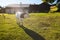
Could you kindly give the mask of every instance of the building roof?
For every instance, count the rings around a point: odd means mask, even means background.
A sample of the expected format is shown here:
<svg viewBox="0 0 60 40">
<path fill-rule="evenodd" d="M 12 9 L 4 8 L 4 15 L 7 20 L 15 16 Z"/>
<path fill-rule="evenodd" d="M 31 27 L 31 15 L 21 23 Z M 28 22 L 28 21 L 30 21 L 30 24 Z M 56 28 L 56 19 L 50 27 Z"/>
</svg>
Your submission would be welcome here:
<svg viewBox="0 0 60 40">
<path fill-rule="evenodd" d="M 29 7 L 29 4 L 10 4 L 5 7 Z"/>
</svg>

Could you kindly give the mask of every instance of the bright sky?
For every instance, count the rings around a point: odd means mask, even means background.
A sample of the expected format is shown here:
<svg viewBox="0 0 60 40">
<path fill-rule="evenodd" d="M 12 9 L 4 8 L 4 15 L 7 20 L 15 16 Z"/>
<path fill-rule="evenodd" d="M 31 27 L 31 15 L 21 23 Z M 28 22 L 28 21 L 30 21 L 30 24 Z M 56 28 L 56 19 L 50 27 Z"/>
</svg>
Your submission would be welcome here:
<svg viewBox="0 0 60 40">
<path fill-rule="evenodd" d="M 33 3 L 37 4 L 41 4 L 43 2 L 40 0 L 0 0 L 0 6 L 3 6 L 1 7 L 6 6 L 9 4 L 20 4 L 18 3 L 22 2 L 22 4 L 35 4 Z"/>
</svg>

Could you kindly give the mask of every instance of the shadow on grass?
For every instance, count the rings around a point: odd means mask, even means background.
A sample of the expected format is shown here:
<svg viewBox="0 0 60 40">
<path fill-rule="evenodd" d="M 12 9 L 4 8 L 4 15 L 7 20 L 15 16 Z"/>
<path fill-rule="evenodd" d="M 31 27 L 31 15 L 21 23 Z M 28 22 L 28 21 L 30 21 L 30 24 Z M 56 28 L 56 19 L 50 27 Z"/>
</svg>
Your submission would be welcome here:
<svg viewBox="0 0 60 40">
<path fill-rule="evenodd" d="M 22 25 L 19 25 L 19 27 L 21 27 L 32 39 L 37 40 L 45 40 L 42 36 L 35 32 L 27 28 Z"/>
</svg>

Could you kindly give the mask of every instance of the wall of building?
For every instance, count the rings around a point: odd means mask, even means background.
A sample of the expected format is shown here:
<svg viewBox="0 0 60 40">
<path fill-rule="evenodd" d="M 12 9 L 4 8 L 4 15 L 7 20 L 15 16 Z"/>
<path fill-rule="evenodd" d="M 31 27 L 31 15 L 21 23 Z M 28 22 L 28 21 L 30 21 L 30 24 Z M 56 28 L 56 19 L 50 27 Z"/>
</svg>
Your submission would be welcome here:
<svg viewBox="0 0 60 40">
<path fill-rule="evenodd" d="M 23 12 L 23 10 L 28 12 L 28 8 L 27 8 L 15 7 L 16 8 L 12 7 L 10 8 L 6 8 L 6 13 L 16 13 L 14 12 L 19 11 Z"/>
</svg>

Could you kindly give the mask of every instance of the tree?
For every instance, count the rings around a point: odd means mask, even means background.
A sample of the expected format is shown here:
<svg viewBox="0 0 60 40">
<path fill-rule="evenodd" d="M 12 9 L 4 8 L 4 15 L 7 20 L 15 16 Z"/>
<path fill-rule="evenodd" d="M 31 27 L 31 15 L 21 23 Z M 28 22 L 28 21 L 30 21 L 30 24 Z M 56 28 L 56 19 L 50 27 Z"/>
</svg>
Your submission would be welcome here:
<svg viewBox="0 0 60 40">
<path fill-rule="evenodd" d="M 59 8 L 60 0 L 41 0 L 44 2 L 48 3 L 50 6 L 51 4 L 50 9 L 50 13 L 52 11 L 53 12 L 58 10 Z"/>
<path fill-rule="evenodd" d="M 60 0 L 43 0 L 41 1 L 46 2 L 53 5 L 54 4 L 58 4 L 60 1 Z"/>
<path fill-rule="evenodd" d="M 41 0 L 45 2 L 50 2 L 51 3 L 55 1 L 53 0 Z"/>
</svg>

